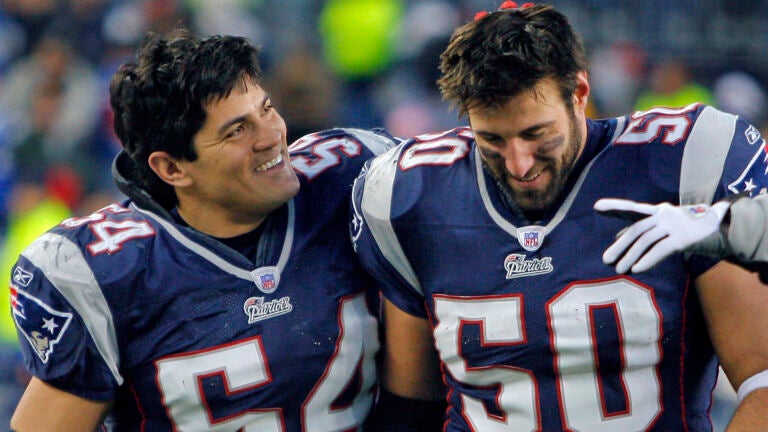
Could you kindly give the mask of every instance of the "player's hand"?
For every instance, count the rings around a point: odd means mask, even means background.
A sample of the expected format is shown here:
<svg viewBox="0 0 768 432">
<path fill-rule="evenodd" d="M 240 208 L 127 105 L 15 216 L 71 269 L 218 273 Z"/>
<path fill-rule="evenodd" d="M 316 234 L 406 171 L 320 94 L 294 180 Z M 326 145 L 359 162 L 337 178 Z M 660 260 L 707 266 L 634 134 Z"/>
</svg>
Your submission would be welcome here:
<svg viewBox="0 0 768 432">
<path fill-rule="evenodd" d="M 637 220 L 632 225 L 619 233 L 613 244 L 606 249 L 602 257 L 604 262 L 609 265 L 615 264 L 617 273 L 625 273 L 630 270 L 637 273 L 646 271 L 673 253 L 683 251 L 697 251 L 697 245 L 702 245 L 708 238 L 719 235 L 720 224 L 730 204 L 729 202 L 719 202 L 711 206 L 705 204 L 678 206 L 665 203 L 655 205 L 622 199 L 605 198 L 597 201 L 593 208 L 606 215 L 623 217 Z"/>
</svg>

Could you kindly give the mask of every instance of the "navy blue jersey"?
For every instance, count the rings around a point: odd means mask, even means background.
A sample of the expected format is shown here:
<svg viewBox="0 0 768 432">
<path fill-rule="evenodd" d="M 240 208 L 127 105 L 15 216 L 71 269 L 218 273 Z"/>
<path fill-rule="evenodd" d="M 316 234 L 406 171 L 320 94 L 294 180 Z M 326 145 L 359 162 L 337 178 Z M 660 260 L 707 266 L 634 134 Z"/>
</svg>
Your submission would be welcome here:
<svg viewBox="0 0 768 432">
<path fill-rule="evenodd" d="M 765 142 L 755 128 L 735 117 L 697 104 L 680 109 L 659 108 L 616 119 L 588 121 L 588 138 L 574 178 L 552 215 L 533 225 L 508 206 L 497 184 L 483 168 L 471 131 L 467 127 L 415 138 L 373 160 L 360 176 L 353 191 L 355 213 L 352 223 L 356 249 L 365 267 L 382 283 L 383 294 L 403 311 L 430 319 L 448 391 L 448 431 L 641 431 L 711 431 L 709 410 L 718 367 L 692 281 L 717 262 L 701 256 L 673 255 L 645 274 L 617 276 L 613 268 L 603 264 L 601 254 L 628 221 L 600 215 L 591 208 L 600 197 L 614 197 L 652 203 L 707 203 L 744 191 L 756 193 L 767 186 Z"/>
<path fill-rule="evenodd" d="M 377 327 L 365 294 L 370 279 L 358 264 L 348 236 L 349 192 L 364 161 L 394 145 L 392 139 L 369 131 L 336 129 L 306 136 L 290 147 L 292 162 L 302 182 L 298 195 L 266 219 L 255 257 L 249 259 L 220 242 L 141 207 L 130 200 L 101 209 L 87 217 L 69 219 L 47 232 L 24 251 L 13 270 L 11 285 L 14 314 L 28 369 L 42 380 L 62 390 L 93 400 L 115 400 L 109 424 L 119 431 L 347 431 L 359 428 L 369 409 L 376 376 L 374 358 L 378 348 Z"/>
</svg>

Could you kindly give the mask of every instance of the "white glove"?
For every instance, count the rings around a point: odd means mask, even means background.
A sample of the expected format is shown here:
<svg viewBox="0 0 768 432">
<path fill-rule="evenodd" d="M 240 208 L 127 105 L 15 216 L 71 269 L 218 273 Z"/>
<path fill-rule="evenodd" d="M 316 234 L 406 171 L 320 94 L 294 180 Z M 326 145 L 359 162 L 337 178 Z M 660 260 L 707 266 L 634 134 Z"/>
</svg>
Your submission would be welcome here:
<svg viewBox="0 0 768 432">
<path fill-rule="evenodd" d="M 594 206 L 595 210 L 622 217 L 647 216 L 620 232 L 613 244 L 606 249 L 602 257 L 604 262 L 609 265 L 616 263 L 616 273 L 625 273 L 629 270 L 636 273 L 646 271 L 674 252 L 710 250 L 713 236 L 718 236 L 721 222 L 731 202 L 719 202 L 711 206 L 705 204 L 678 206 L 665 203 L 655 205 L 622 199 L 605 198 L 597 201 Z"/>
</svg>

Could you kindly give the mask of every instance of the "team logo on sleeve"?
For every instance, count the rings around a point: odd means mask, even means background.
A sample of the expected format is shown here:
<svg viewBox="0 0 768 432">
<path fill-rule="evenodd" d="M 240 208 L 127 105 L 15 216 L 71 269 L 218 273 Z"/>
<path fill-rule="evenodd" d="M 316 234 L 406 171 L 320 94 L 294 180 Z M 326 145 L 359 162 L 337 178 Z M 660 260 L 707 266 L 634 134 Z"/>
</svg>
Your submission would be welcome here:
<svg viewBox="0 0 768 432">
<path fill-rule="evenodd" d="M 754 179 L 758 178 L 758 182 L 762 182 L 759 178 L 758 174 L 763 176 L 768 175 L 768 151 L 763 144 L 755 153 L 746 167 L 742 171 L 734 182 L 729 183 L 728 188 L 731 192 L 736 193 L 746 192 L 752 195 L 759 186 Z M 755 169 L 756 165 L 759 168 Z"/>
<path fill-rule="evenodd" d="M 73 314 L 56 310 L 37 298 L 17 288 L 11 287 L 11 303 L 13 316 L 18 328 L 43 363 L 47 363 L 56 345 L 61 339 L 72 319 Z"/>
</svg>

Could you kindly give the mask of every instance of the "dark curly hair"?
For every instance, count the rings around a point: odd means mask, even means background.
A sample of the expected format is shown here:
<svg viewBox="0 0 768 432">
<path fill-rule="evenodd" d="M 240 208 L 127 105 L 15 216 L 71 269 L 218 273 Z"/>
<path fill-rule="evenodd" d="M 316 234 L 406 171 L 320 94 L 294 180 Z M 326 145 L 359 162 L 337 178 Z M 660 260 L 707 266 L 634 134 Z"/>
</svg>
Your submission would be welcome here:
<svg viewBox="0 0 768 432">
<path fill-rule="evenodd" d="M 134 165 L 135 173 L 133 180 L 162 202 L 176 203 L 176 197 L 172 187 L 158 178 L 148 165 L 148 156 L 155 151 L 165 151 L 175 157 L 193 161 L 198 157 L 193 146 L 193 137 L 202 127 L 206 119 L 205 105 L 228 96 L 235 87 L 249 80 L 258 83 L 262 76 L 258 58 L 259 48 L 254 46 L 245 38 L 230 36 L 213 36 L 203 39 L 184 29 L 177 29 L 165 34 L 149 33 L 138 50 L 136 62 L 124 63 L 113 76 L 110 83 L 110 101 L 114 117 L 113 122 L 115 132 Z"/>
<path fill-rule="evenodd" d="M 536 5 L 528 7 L 509 9 L 493 12 L 457 28 L 452 35 L 448 46 L 441 55 L 439 86 L 443 97 L 459 110 L 459 115 L 466 115 L 471 108 L 498 108 L 511 98 L 523 92 L 532 90 L 541 79 L 552 78 L 558 83 L 565 102 L 569 104 L 577 83 L 576 78 L 578 72 L 587 70 L 588 64 L 584 48 L 580 38 L 574 31 L 565 16 L 549 5 Z"/>
</svg>

